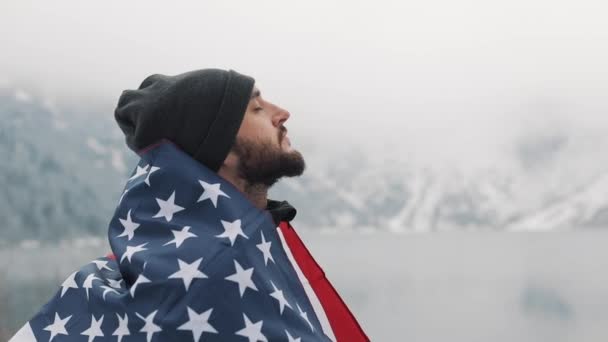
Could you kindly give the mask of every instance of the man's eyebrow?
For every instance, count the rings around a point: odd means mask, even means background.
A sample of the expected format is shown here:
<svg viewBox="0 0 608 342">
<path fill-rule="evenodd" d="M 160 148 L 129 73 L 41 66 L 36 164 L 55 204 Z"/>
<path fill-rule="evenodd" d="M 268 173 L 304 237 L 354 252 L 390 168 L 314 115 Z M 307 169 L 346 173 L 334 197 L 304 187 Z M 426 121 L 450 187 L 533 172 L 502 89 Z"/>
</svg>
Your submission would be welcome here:
<svg viewBox="0 0 608 342">
<path fill-rule="evenodd" d="M 253 99 L 257 97 L 260 97 L 261 95 L 261 94 L 260 90 L 256 89 L 252 92 L 251 97 L 251 99 Z"/>
</svg>

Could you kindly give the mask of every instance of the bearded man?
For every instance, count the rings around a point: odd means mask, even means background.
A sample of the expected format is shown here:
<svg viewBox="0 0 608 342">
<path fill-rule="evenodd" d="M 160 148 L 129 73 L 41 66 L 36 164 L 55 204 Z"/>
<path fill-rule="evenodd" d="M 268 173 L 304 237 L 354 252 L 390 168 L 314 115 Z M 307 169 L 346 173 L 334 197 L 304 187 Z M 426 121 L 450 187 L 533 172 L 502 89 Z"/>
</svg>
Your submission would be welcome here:
<svg viewBox="0 0 608 342">
<path fill-rule="evenodd" d="M 297 211 L 287 202 L 267 199 L 268 189 L 281 178 L 301 175 L 306 167 L 301 153 L 292 148 L 285 125 L 290 116 L 289 112 L 265 99 L 252 78 L 231 70 L 203 69 L 172 76 L 157 74 L 147 77 L 136 90 L 124 90 L 119 99 L 114 116 L 126 138 L 126 144 L 142 158 L 128 180 L 109 226 L 110 255 L 95 260 L 67 278 L 53 299 L 16 334 L 11 341 L 80 341 L 86 337 L 92 341 L 369 341 L 364 332 L 297 235 L 290 223 Z"/>
</svg>

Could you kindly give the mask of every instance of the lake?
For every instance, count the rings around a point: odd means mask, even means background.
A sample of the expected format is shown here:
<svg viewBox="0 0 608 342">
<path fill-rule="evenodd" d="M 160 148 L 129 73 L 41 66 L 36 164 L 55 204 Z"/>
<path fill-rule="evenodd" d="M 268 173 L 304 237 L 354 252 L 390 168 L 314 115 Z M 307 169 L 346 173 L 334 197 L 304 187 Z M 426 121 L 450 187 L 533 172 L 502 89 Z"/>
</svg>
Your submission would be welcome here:
<svg viewBox="0 0 608 342">
<path fill-rule="evenodd" d="M 551 341 L 607 341 L 608 334 L 608 232 L 599 230 L 576 230 L 543 233 L 466 232 L 409 234 L 373 233 L 301 233 L 303 239 L 373 341 L 459 341 L 474 342 Z M 64 278 L 80 266 L 110 251 L 102 237 L 67 241 L 52 245 L 29 241 L 0 247 L 0 338 L 10 336 L 57 291 Z"/>
</svg>

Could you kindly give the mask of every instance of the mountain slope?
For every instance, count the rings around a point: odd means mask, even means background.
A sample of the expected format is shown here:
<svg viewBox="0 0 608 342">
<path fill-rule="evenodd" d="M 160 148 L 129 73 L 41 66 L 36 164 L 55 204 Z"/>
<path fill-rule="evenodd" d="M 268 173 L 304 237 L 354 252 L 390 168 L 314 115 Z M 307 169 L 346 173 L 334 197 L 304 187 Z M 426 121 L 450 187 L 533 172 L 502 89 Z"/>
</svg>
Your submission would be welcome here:
<svg viewBox="0 0 608 342">
<path fill-rule="evenodd" d="M 297 225 L 303 229 L 415 232 L 450 230 L 546 230 L 593 227 L 606 227 L 608 223 L 608 173 L 595 179 L 579 180 L 584 186 L 566 188 L 559 182 L 540 184 L 526 180 L 525 175 L 515 169 L 469 170 L 431 167 L 402 162 L 392 153 L 389 158 L 364 152 L 354 145 L 339 153 L 325 148 L 307 151 L 309 140 L 297 144 L 303 147 L 308 167 L 303 177 L 283 180 L 270 190 L 270 198 L 288 200 L 298 208 Z M 15 88 L 0 89 L 0 155 L 4 156 L 4 162 L 0 164 L 0 183 L 4 196 L 0 196 L 0 217 L 4 225 L 0 233 L 0 241 L 31 239 L 57 239 L 89 234 L 103 237 L 125 181 L 137 162 L 137 157 L 125 146 L 123 137 L 108 109 L 92 107 L 83 111 L 70 106 L 58 107 L 52 101 Z"/>
</svg>

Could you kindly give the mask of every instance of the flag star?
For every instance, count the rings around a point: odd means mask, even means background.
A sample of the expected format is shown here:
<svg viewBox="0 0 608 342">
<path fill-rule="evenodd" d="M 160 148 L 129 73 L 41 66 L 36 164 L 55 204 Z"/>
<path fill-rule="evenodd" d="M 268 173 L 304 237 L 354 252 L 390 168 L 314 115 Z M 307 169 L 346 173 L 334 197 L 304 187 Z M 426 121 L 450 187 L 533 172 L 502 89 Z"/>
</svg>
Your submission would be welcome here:
<svg viewBox="0 0 608 342">
<path fill-rule="evenodd" d="M 106 279 L 108 283 L 108 285 L 114 288 L 118 289 L 122 288 L 121 282 L 122 284 L 123 280 L 123 279 L 116 280 L 108 278 L 109 279 Z"/>
<path fill-rule="evenodd" d="M 217 209 L 217 202 L 219 196 L 223 196 L 229 198 L 231 198 L 220 189 L 220 183 L 212 184 L 199 180 L 200 185 L 204 188 L 204 192 L 200 197 L 197 202 L 200 202 L 209 199 Z"/>
<path fill-rule="evenodd" d="M 144 317 L 138 313 L 135 314 L 141 319 L 145 321 L 145 322 L 144 326 L 140 329 L 140 332 L 145 332 L 147 337 L 147 342 L 150 342 L 152 338 L 154 333 L 162 331 L 161 327 L 153 323 L 154 318 L 158 311 L 159 310 L 156 310 L 150 314 L 146 317 Z"/>
<path fill-rule="evenodd" d="M 125 312 L 124 318 L 122 317 L 117 313 L 116 314 L 116 315 L 118 319 L 118 327 L 111 336 L 118 336 L 118 342 L 121 342 L 123 336 L 127 336 L 131 334 L 128 328 L 128 316 Z"/>
<path fill-rule="evenodd" d="M 126 219 L 119 218 L 119 220 L 124 228 L 123 232 L 119 235 L 117 237 L 127 236 L 128 240 L 132 239 L 134 235 L 134 231 L 141 225 L 138 223 L 133 222 L 131 216 L 131 209 L 129 209 Z"/>
<path fill-rule="evenodd" d="M 152 166 L 149 171 L 145 180 L 145 182 L 149 187 L 150 185 L 150 178 L 151 174 L 160 169 L 159 167 L 153 166 Z"/>
<path fill-rule="evenodd" d="M 50 342 L 51 342 L 56 335 L 60 334 L 64 335 L 68 335 L 68 334 L 65 328 L 66 323 L 69 321 L 72 316 L 72 315 L 66 317 L 62 319 L 58 314 L 56 311 L 55 315 L 54 322 L 51 324 L 45 327 L 44 330 L 49 331 L 51 334 L 49 341 Z"/>
<path fill-rule="evenodd" d="M 92 263 L 95 263 L 98 269 L 99 270 L 106 269 L 110 271 L 114 271 L 112 269 L 107 266 L 108 262 L 107 260 L 93 260 Z"/>
<path fill-rule="evenodd" d="M 93 286 L 93 284 L 92 284 L 94 280 L 102 281 L 100 278 L 96 277 L 94 273 L 90 273 L 84 281 L 82 287 L 85 288 L 87 297 L 87 301 L 89 298 L 89 288 L 90 290 Z"/>
<path fill-rule="evenodd" d="M 243 315 L 245 323 L 245 328 L 241 329 L 234 334 L 249 338 L 249 342 L 253 342 L 260 341 L 267 342 L 266 337 L 262 334 L 261 329 L 262 329 L 263 321 L 261 320 L 253 324 L 244 313 Z"/>
<path fill-rule="evenodd" d="M 188 306 L 187 309 L 189 320 L 177 328 L 179 330 L 189 330 L 192 332 L 193 336 L 195 342 L 199 342 L 201 335 L 205 332 L 218 333 L 214 327 L 210 325 L 208 321 L 213 309 L 208 310 L 199 314 Z"/>
<path fill-rule="evenodd" d="M 271 284 L 274 290 L 275 291 L 269 295 L 278 300 L 280 307 L 280 313 L 281 315 L 283 311 L 285 306 L 286 306 L 293 310 L 293 309 L 290 305 L 285 298 L 282 290 L 278 290 L 272 281 L 271 280 Z"/>
<path fill-rule="evenodd" d="M 130 290 L 130 293 L 133 298 L 138 285 L 151 282 L 151 281 L 142 274 L 140 274 L 132 286 Z"/>
<path fill-rule="evenodd" d="M 208 278 L 205 274 L 198 270 L 203 258 L 199 258 L 199 259 L 190 264 L 189 264 L 179 259 L 178 258 L 178 262 L 180 270 L 172 274 L 167 278 L 181 278 L 183 281 L 187 292 L 191 283 L 194 278 Z"/>
<path fill-rule="evenodd" d="M 128 181 L 130 181 L 143 175 L 147 173 L 148 171 L 149 165 L 145 165 L 144 167 L 139 167 L 141 166 L 137 165 L 136 171 L 133 176 L 128 179 Z"/>
<path fill-rule="evenodd" d="M 103 337 L 104 335 L 101 329 L 101 325 L 103 321 L 103 314 L 98 322 L 95 318 L 93 314 L 92 316 L 91 322 L 91 326 L 80 334 L 83 335 L 88 336 L 88 342 L 92 342 L 93 341 L 95 337 Z"/>
<path fill-rule="evenodd" d="M 183 207 L 179 206 L 174 203 L 175 199 L 175 190 L 167 200 L 163 200 L 159 198 L 155 198 L 160 208 L 159 212 L 152 218 L 165 217 L 166 221 L 169 222 L 172 220 L 174 214 L 184 209 Z"/>
<path fill-rule="evenodd" d="M 120 262 L 122 263 L 122 261 L 126 258 L 129 262 L 130 264 L 132 256 L 136 253 L 146 250 L 148 249 L 143 247 L 148 243 L 146 241 L 146 243 L 136 246 L 127 246 L 125 252 L 121 258 Z"/>
<path fill-rule="evenodd" d="M 272 260 L 273 264 L 275 262 L 270 251 L 271 246 L 271 242 L 267 241 L 265 241 L 265 238 L 263 232 L 261 232 L 261 243 L 256 245 L 257 247 L 263 254 L 265 265 L 267 265 L 268 260 Z"/>
<path fill-rule="evenodd" d="M 194 237 L 199 237 L 193 233 L 189 232 L 190 226 L 186 226 L 181 230 L 172 230 L 173 236 L 174 234 L 174 239 L 168 242 L 163 245 L 164 246 L 168 245 L 175 242 L 176 248 L 179 248 L 184 241 L 189 238 Z"/>
<path fill-rule="evenodd" d="M 306 312 L 303 312 L 299 306 L 299 304 L 296 304 L 297 307 L 300 315 L 308 324 L 313 332 L 314 332 L 314 327 L 310 321 Z"/>
<path fill-rule="evenodd" d="M 104 291 L 102 295 L 102 297 L 105 301 L 105 297 L 108 292 L 112 292 L 116 294 L 120 294 L 116 289 L 105 285 L 103 285 L 101 286 L 100 287 L 105 290 Z"/>
<path fill-rule="evenodd" d="M 238 262 L 235 259 L 234 261 L 236 271 L 237 272 L 225 278 L 227 280 L 238 283 L 241 299 L 244 293 L 247 288 L 250 288 L 257 291 L 258 290 L 251 278 L 254 271 L 254 267 L 244 270 Z"/>
<path fill-rule="evenodd" d="M 231 243 L 231 246 L 233 246 L 236 239 L 239 235 L 244 237 L 248 239 L 247 235 L 244 234 L 241 227 L 241 221 L 242 220 L 238 219 L 233 222 L 229 222 L 227 221 L 221 220 L 221 222 L 225 231 L 221 234 L 215 236 L 219 238 L 228 237 Z"/>
<path fill-rule="evenodd" d="M 286 329 L 285 332 L 286 333 L 288 338 L 288 342 L 300 342 L 301 340 L 301 338 L 300 337 L 296 338 L 292 337 Z"/>
<path fill-rule="evenodd" d="M 62 287 L 61 296 L 59 297 L 63 297 L 63 296 L 69 288 L 78 288 L 78 286 L 75 280 L 75 276 L 77 272 L 74 272 L 63 282 L 61 286 Z"/>
</svg>

